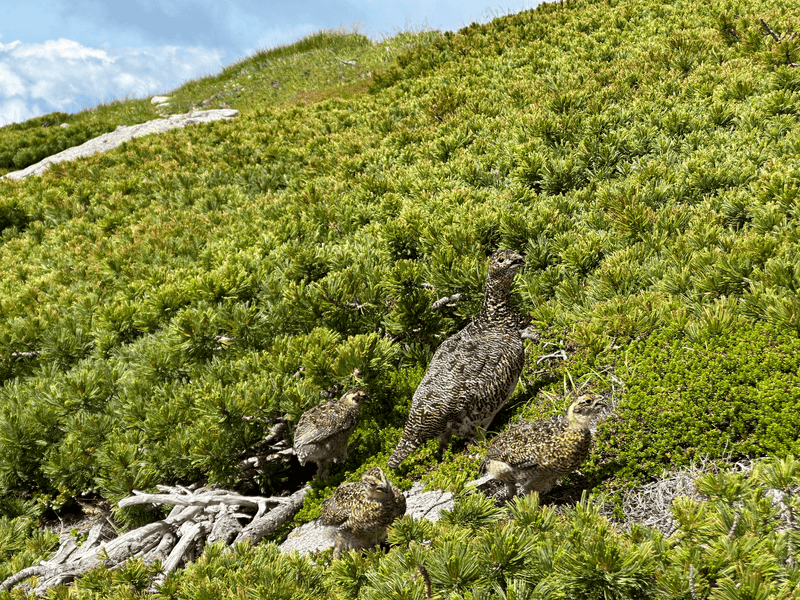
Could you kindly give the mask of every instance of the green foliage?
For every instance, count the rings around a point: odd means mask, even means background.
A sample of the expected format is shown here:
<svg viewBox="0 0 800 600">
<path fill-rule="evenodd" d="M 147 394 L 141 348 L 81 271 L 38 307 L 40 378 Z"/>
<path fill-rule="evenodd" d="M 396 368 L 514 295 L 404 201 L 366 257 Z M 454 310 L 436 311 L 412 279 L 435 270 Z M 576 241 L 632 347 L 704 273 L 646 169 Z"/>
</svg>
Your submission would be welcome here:
<svg viewBox="0 0 800 600">
<path fill-rule="evenodd" d="M 41 177 L 0 184 L 0 510 L 11 525 L 30 516 L 27 507 L 58 509 L 81 493 L 113 500 L 159 483 L 238 484 L 240 460 L 279 417 L 292 422 L 330 390 L 358 385 L 369 390 L 349 458 L 315 487 L 297 521 L 309 520 L 336 485 L 383 464 L 399 438 L 414 390 L 437 346 L 475 315 L 482 301 L 487 256 L 500 245 L 526 254 L 526 269 L 516 277 L 513 300 L 544 334 L 540 342 L 528 342 L 528 363 L 517 393 L 492 427 L 495 432 L 513 418 L 548 418 L 566 408 L 562 375 L 615 391 L 615 415 L 600 426 L 590 458 L 568 482 L 587 488 L 620 488 L 701 456 L 797 455 L 800 300 L 797 216 L 800 191 L 796 37 L 782 36 L 800 16 L 796 7 L 765 0 L 726 5 L 635 0 L 628 3 L 553 3 L 451 33 L 404 33 L 374 44 L 358 33 L 321 32 L 288 47 L 256 54 L 215 76 L 188 83 L 170 93 L 173 112 L 226 103 L 242 112 L 238 119 L 135 139 L 112 152 L 54 166 Z M 441 597 L 688 596 L 688 564 L 695 565 L 699 595 L 790 594 L 795 577 L 784 568 L 788 536 L 776 533 L 755 489 L 725 480 L 713 484 L 752 504 L 739 519 L 754 539 L 716 535 L 734 519 L 731 506 L 713 515 L 683 505 L 687 548 L 670 551 L 655 533 L 616 532 L 584 502 L 563 521 L 524 499 L 508 509 L 528 534 L 478 497 L 465 496 L 435 532 L 401 523 L 388 556 L 354 560 L 323 593 L 353 597 L 425 597 L 417 566 L 425 563 Z M 85 136 L 156 116 L 148 100 L 131 100 L 72 115 L 58 115 L 0 129 L 0 147 L 27 160 Z M 169 576 L 163 595 L 230 595 L 251 587 L 266 597 L 321 594 L 316 568 L 258 549 L 241 561 L 262 561 L 271 579 L 261 580 L 248 569 L 218 585 L 215 569 L 228 555 L 203 562 L 207 575 Z M 392 479 L 404 488 L 425 475 L 428 483 L 459 491 L 477 471 L 482 446 L 453 441 L 440 466 L 432 440 Z M 256 483 L 268 493 L 283 490 L 290 474 L 276 467 Z M 145 576 L 133 566 L 119 583 L 137 595 Z M 788 465 L 762 475 L 782 485 L 794 472 Z M 125 527 L 149 517 L 131 509 L 116 515 Z M 554 346 L 570 351 L 565 365 L 546 358 Z M 585 528 L 585 545 L 574 540 L 576 522 Z M 762 17 L 779 38 L 765 34 Z"/>
<path fill-rule="evenodd" d="M 31 502 L 25 503 L 12 499 L 4 499 L 3 503 L 6 515 L 0 516 L 0 580 L 4 580 L 22 569 L 37 564 L 58 547 L 58 535 L 39 528 L 37 518 L 40 511 Z"/>
<path fill-rule="evenodd" d="M 505 516 L 505 511 L 496 507 L 493 500 L 480 493 L 472 491 L 461 495 L 456 501 L 452 510 L 442 512 L 442 520 L 446 523 L 476 527 L 480 527 L 497 521 Z"/>
<path fill-rule="evenodd" d="M 498 598 L 574 598 L 578 597 L 633 598 L 651 597 L 690 598 L 689 569 L 695 572 L 694 592 L 703 597 L 725 598 L 734 597 L 790 598 L 797 585 L 795 569 L 786 563 L 787 534 L 771 501 L 763 495 L 771 480 L 759 473 L 793 472 L 794 458 L 783 461 L 764 461 L 748 476 L 727 472 L 700 478 L 696 485 L 710 496 L 700 504 L 682 497 L 675 501 L 674 514 L 678 529 L 668 541 L 657 532 L 637 525 L 620 531 L 600 514 L 604 499 L 585 495 L 578 504 L 557 517 L 550 507 L 539 508 L 537 495 L 518 499 L 507 509 L 511 519 L 486 523 L 479 515 L 477 521 L 441 522 L 426 528 L 424 541 L 409 540 L 406 533 L 389 532 L 397 544 L 384 559 L 348 557 L 333 563 L 338 585 L 349 590 L 347 597 L 422 597 L 424 587 L 416 565 L 424 565 L 430 576 L 433 594 L 443 597 Z M 411 519 L 402 519 L 395 526 L 407 533 L 416 527 Z M 798 481 L 796 472 L 785 483 L 795 486 Z"/>
<path fill-rule="evenodd" d="M 556 573 L 537 588 L 547 594 L 566 598 L 577 597 L 627 598 L 644 597 L 652 590 L 656 564 L 652 542 L 643 540 L 636 543 L 626 535 L 618 536 L 610 535 L 611 531 L 608 522 L 599 516 L 599 504 L 584 496 L 579 504 L 569 514 L 573 522 L 573 528 L 566 536 L 566 547 L 559 545 L 554 566 Z"/>
<path fill-rule="evenodd" d="M 792 333 L 786 334 L 767 324 L 722 325 L 712 320 L 696 334 L 697 341 L 690 341 L 668 329 L 626 348 L 625 358 L 636 357 L 619 375 L 626 383 L 625 402 L 620 403 L 613 418 L 600 425 L 593 454 L 583 472 L 589 478 L 604 478 L 614 472 L 621 482 L 653 474 L 661 464 L 685 465 L 704 456 L 722 456 L 725 452 L 740 456 L 785 455 L 798 452 L 796 430 L 799 425 L 796 415 L 800 407 L 797 382 L 799 339 Z"/>
<path fill-rule="evenodd" d="M 536 493 L 515 497 L 508 507 L 509 514 L 518 526 L 533 531 L 546 531 L 552 528 L 555 524 L 556 517 L 552 507 L 540 507 L 539 495 Z"/>
<path fill-rule="evenodd" d="M 290 103 L 316 101 L 330 96 L 345 97 L 363 93 L 373 70 L 393 61 L 406 47 L 425 46 L 441 35 L 437 32 L 400 33 L 389 41 L 389 46 L 376 44 L 356 31 L 322 30 L 291 44 L 257 52 L 224 69 L 220 74 L 191 81 L 170 93 L 169 108 L 158 108 L 147 99 L 129 99 L 107 103 L 72 114 L 58 112 L 0 127 L 0 175 L 25 168 L 47 157 L 114 130 L 118 125 L 131 125 L 158 118 L 166 111 L 177 114 L 199 109 L 227 106 L 238 109 L 262 111 L 266 108 Z M 4 222 L 3 210 L 0 206 L 0 232 L 14 222 Z M 267 177 L 281 179 L 280 171 L 273 170 Z M 351 66 L 339 61 L 356 62 Z"/>
<path fill-rule="evenodd" d="M 155 116 L 155 111 L 144 101 L 127 100 L 124 104 L 116 102 L 99 107 L 91 112 L 84 112 L 73 115 L 57 112 L 0 128 L 0 175 L 10 171 L 20 170 L 45 158 L 115 129 L 118 124 L 133 124 Z M 0 220 L 0 229 L 6 228 Z"/>
</svg>

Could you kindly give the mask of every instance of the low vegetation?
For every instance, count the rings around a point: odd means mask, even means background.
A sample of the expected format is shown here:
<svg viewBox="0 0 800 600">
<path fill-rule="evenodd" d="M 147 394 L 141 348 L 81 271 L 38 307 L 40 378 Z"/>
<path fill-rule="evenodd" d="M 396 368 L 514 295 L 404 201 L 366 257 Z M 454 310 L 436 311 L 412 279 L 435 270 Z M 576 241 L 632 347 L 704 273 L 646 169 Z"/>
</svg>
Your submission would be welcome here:
<svg viewBox="0 0 800 600">
<path fill-rule="evenodd" d="M 355 30 L 351 31 L 321 31 L 292 45 L 259 52 L 224 69 L 221 73 L 188 82 L 170 94 L 169 106 L 163 107 L 154 105 L 149 98 L 114 101 L 73 114 L 58 112 L 0 128 L 0 176 L 9 172 L 22 169 L 46 157 L 115 129 L 120 125 L 133 125 L 165 115 L 227 106 L 242 110 L 273 105 L 313 101 L 332 96 L 343 98 L 351 97 L 363 91 L 373 71 L 383 67 L 411 45 L 425 43 L 441 34 L 434 32 L 402 33 L 382 44 L 375 44 Z"/>
<path fill-rule="evenodd" d="M 229 553 L 221 542 L 206 547 L 203 556 L 184 569 L 169 574 L 155 593 L 150 587 L 161 572 L 160 562 L 148 567 L 135 558 L 116 570 L 97 568 L 78 580 L 74 586 L 51 589 L 48 598 L 179 599 L 216 598 L 310 599 L 323 597 L 335 599 L 418 600 L 425 598 L 473 599 L 606 598 L 710 598 L 720 600 L 751 598 L 794 599 L 800 579 L 793 555 L 798 531 L 786 528 L 797 508 L 796 496 L 790 493 L 800 481 L 800 463 L 791 457 L 784 460 L 762 461 L 750 472 L 719 471 L 699 478 L 695 485 L 708 499 L 700 502 L 682 496 L 673 505 L 674 527 L 669 537 L 654 529 L 637 525 L 621 529 L 608 517 L 604 497 L 585 494 L 575 505 L 558 511 L 540 503 L 538 494 L 517 498 L 503 510 L 481 494 L 467 493 L 435 524 L 406 517 L 396 521 L 389 534 L 390 551 L 348 551 L 338 560 L 331 560 L 331 550 L 314 557 L 283 555 L 273 543 L 254 547 L 239 543 Z M 766 490 L 777 490 L 781 501 L 776 504 Z M 22 598 L 21 592 L 1 593 L 3 597 Z"/>
<path fill-rule="evenodd" d="M 292 470 L 276 462 L 255 482 L 241 481 L 241 461 L 278 418 L 293 422 L 325 393 L 356 385 L 369 391 L 349 458 L 310 492 L 297 522 L 311 519 L 334 486 L 386 461 L 399 438 L 412 394 L 440 340 L 464 325 L 480 306 L 488 253 L 502 246 L 527 257 L 514 296 L 542 336 L 527 345 L 528 363 L 517 391 L 493 424 L 495 432 L 518 418 L 549 418 L 565 409 L 574 390 L 590 386 L 614 397 L 616 413 L 601 426 L 589 462 L 565 484 L 611 495 L 698 457 L 784 457 L 798 453 L 800 293 L 798 202 L 800 195 L 800 38 L 792 33 L 800 9 L 774 0 L 711 3 L 630 1 L 552 3 L 453 33 L 402 34 L 375 44 L 356 34 L 323 34 L 249 59 L 169 93 L 173 112 L 225 102 L 242 113 L 231 121 L 136 139 L 109 153 L 53 166 L 42 176 L 0 186 L 0 579 L 51 551 L 56 537 L 35 528 L 39 519 L 75 509 L 78 502 L 116 501 L 136 489 L 201 480 L 230 488 L 253 485 L 270 494 L 296 484 Z M 438 597 L 594 596 L 599 583 L 581 570 L 602 562 L 610 597 L 791 597 L 796 581 L 791 532 L 782 531 L 759 486 L 737 483 L 724 511 L 713 491 L 708 504 L 674 507 L 683 532 L 667 539 L 645 528 L 615 532 L 586 499 L 558 518 L 525 500 L 513 522 L 475 496 L 463 499 L 461 517 L 430 529 L 403 520 L 391 534 L 392 549 L 315 567 L 304 559 L 279 557 L 272 545 L 225 555 L 213 551 L 162 588 L 162 596 L 220 597 L 251 588 L 263 596 L 424 597 L 423 563 Z M 455 441 L 440 462 L 430 441 L 392 477 L 401 487 L 418 478 L 459 491 L 481 462 L 482 446 Z M 148 570 L 134 562 L 123 571 L 99 572 L 51 594 L 142 594 L 148 585 Z M 71 128 L 42 127 L 43 122 L 0 128 L 0 148 L 50 153 Z M 137 99 L 62 118 L 88 131 L 153 117 L 150 102 Z M 113 515 L 123 528 L 161 516 L 130 508 Z M 575 532 L 585 526 L 589 542 L 571 552 Z M 433 310 L 436 300 L 455 294 L 461 299 Z M 730 531 L 737 506 L 749 513 Z"/>
</svg>

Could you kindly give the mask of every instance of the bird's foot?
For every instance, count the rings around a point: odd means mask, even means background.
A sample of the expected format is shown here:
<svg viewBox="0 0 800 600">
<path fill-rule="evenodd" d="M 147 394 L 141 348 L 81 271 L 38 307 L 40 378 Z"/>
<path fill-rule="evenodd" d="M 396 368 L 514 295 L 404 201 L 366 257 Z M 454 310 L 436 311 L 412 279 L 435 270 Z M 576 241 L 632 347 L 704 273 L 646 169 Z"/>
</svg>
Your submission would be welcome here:
<svg viewBox="0 0 800 600">
<path fill-rule="evenodd" d="M 516 484 L 504 484 L 494 495 L 494 499 L 497 506 L 504 506 L 510 502 L 517 494 Z"/>
</svg>

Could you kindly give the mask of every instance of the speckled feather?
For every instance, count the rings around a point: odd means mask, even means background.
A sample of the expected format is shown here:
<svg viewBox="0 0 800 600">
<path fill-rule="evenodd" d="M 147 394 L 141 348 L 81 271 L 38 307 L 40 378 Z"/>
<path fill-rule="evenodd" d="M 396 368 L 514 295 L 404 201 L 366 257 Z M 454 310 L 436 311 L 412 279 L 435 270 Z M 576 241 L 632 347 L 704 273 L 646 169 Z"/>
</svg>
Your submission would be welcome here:
<svg viewBox="0 0 800 600">
<path fill-rule="evenodd" d="M 321 509 L 322 520 L 331 525 L 338 525 L 340 530 L 344 530 L 362 539 L 369 539 L 373 544 L 385 537 L 387 526 L 406 513 L 406 500 L 401 491 L 389 481 L 384 472 L 378 467 L 374 467 L 364 473 L 360 482 L 345 483 L 339 486 L 331 497 L 324 502 Z"/>
<path fill-rule="evenodd" d="M 517 469 L 544 471 L 560 476 L 570 473 L 579 466 L 588 454 L 591 444 L 591 433 L 587 430 L 569 428 L 567 422 L 549 423 L 523 423 L 515 426 L 497 436 L 492 442 L 487 451 L 486 459 L 502 461 Z"/>
<path fill-rule="evenodd" d="M 294 450 L 302 466 L 309 461 L 318 463 L 320 475 L 326 470 L 328 461 L 344 460 L 347 456 L 347 442 L 357 423 L 359 405 L 367 396 L 366 392 L 359 390 L 349 390 L 337 400 L 328 400 L 305 412 L 298 422 L 294 437 Z"/>
<path fill-rule="evenodd" d="M 520 332 L 527 324 L 525 317 L 511 306 L 510 289 L 515 273 L 522 263 L 522 257 L 512 251 L 500 250 L 491 257 L 483 305 L 480 312 L 466 327 L 443 342 L 436 351 L 424 377 L 414 395 L 402 438 L 388 462 L 389 468 L 396 468 L 407 456 L 428 439 L 439 437 L 441 447 L 445 446 L 453 433 L 470 438 L 486 428 L 514 391 L 524 363 L 524 347 Z"/>
</svg>

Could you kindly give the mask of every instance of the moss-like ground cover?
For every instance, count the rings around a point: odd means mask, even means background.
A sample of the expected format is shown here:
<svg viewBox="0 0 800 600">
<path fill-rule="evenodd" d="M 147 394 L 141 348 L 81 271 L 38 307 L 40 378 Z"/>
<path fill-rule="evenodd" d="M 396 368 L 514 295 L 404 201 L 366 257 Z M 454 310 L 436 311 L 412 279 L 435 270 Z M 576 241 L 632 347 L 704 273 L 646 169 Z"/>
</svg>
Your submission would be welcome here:
<svg viewBox="0 0 800 600">
<path fill-rule="evenodd" d="M 170 93 L 177 113 L 212 97 L 242 111 L 237 119 L 134 140 L 113 152 L 53 167 L 42 177 L 0 184 L 0 502 L 5 527 L 27 527 L 45 510 L 70 508 L 78 497 L 116 499 L 158 483 L 197 481 L 235 485 L 240 457 L 284 414 L 294 420 L 333 386 L 363 385 L 372 393 L 354 437 L 361 444 L 330 478 L 318 484 L 299 520 L 311 518 L 330 487 L 386 460 L 400 435 L 413 391 L 437 343 L 463 325 L 480 307 L 487 255 L 499 246 L 524 253 L 527 267 L 517 278 L 515 298 L 544 335 L 528 346 L 529 365 L 517 391 L 494 425 L 496 431 L 513 418 L 548 418 L 565 408 L 571 387 L 592 386 L 615 395 L 617 413 L 599 429 L 597 444 L 582 473 L 570 479 L 590 489 L 617 490 L 700 456 L 782 456 L 798 452 L 800 289 L 798 210 L 800 133 L 800 39 L 789 34 L 800 16 L 797 6 L 772 0 L 706 4 L 634 0 L 553 4 L 450 34 L 406 34 L 375 44 L 356 34 L 319 36 L 250 59 Z M 480 465 L 480 447 L 455 442 L 440 467 L 428 443 L 394 477 L 402 486 L 421 476 L 457 489 Z M 134 101 L 97 109 L 107 128 L 126 122 L 114 108 L 143 121 Z M 258 483 L 268 490 L 280 489 L 289 474 L 277 467 Z M 457 306 L 431 311 L 432 302 L 455 293 L 463 294 Z M 565 347 L 569 360 L 537 364 L 537 357 Z M 25 127 L 0 129 L 0 139 L 21 143 Z M 132 510 L 116 516 L 127 527 L 149 517 Z M 634 585 L 619 598 L 643 593 Z M 0 578 L 13 568 L 0 562 Z"/>
</svg>

